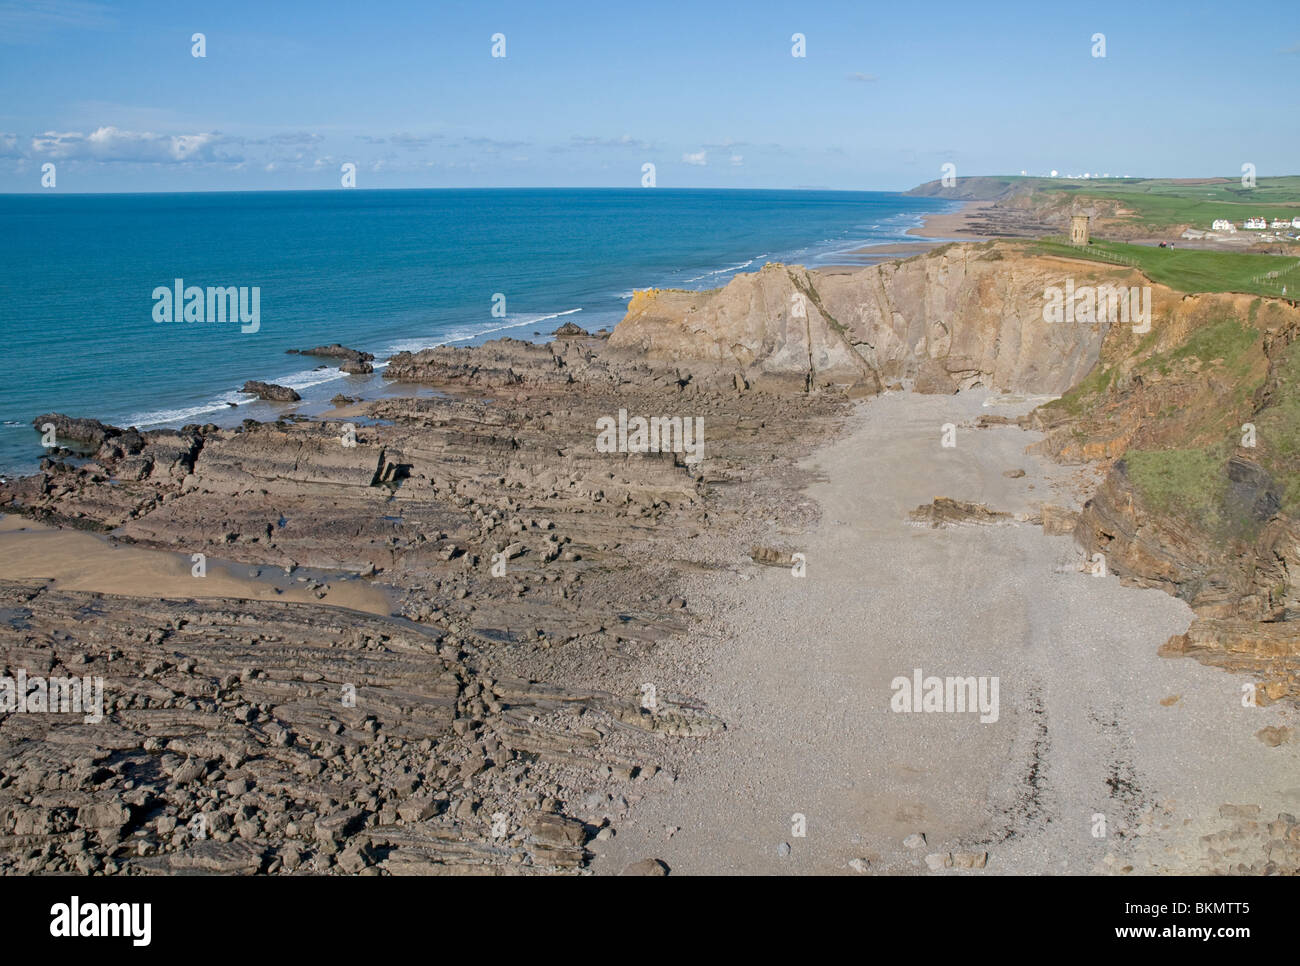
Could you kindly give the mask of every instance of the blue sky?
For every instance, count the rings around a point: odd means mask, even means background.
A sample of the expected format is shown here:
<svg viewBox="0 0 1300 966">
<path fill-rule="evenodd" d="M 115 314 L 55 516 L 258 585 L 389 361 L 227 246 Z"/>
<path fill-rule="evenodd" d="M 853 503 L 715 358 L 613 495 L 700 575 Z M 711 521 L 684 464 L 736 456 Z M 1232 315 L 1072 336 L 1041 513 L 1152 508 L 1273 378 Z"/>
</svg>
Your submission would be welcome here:
<svg viewBox="0 0 1300 966">
<path fill-rule="evenodd" d="M 1274 0 L 1238 5 L 1193 2 L 1063 3 L 834 2 L 468 3 L 227 0 L 221 3 L 0 0 L 0 192 L 39 191 L 43 163 L 56 164 L 57 191 L 237 190 L 335 188 L 344 162 L 357 165 L 357 187 L 639 186 L 643 163 L 654 162 L 659 187 L 899 189 L 939 177 L 944 162 L 960 174 L 1083 172 L 1156 176 L 1237 176 L 1246 161 L 1262 176 L 1300 173 L 1300 1 Z M 206 58 L 191 56 L 193 33 L 206 37 Z M 506 57 L 490 56 L 495 33 L 506 35 Z M 791 56 L 794 33 L 806 36 L 806 57 Z M 1106 35 L 1106 57 L 1093 57 L 1093 34 Z"/>
</svg>

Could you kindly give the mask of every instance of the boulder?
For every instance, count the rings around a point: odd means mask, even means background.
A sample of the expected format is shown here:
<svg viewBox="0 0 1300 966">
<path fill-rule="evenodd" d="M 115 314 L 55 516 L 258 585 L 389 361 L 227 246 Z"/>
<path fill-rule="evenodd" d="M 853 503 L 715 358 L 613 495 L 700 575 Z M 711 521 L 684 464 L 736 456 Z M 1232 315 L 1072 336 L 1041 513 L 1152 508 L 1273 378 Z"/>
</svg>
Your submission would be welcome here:
<svg viewBox="0 0 1300 966">
<path fill-rule="evenodd" d="M 48 413 L 33 420 L 33 426 L 39 432 L 44 432 L 44 425 L 54 424 L 56 445 L 63 446 L 67 441 L 85 446 L 101 447 L 108 439 L 122 435 L 123 430 L 96 420 L 76 418 L 56 413 Z"/>
<path fill-rule="evenodd" d="M 264 400 L 279 402 L 295 402 L 301 400 L 301 396 L 294 390 L 288 387 L 258 381 L 250 380 L 245 383 L 241 391 L 245 393 L 255 395 Z"/>
<path fill-rule="evenodd" d="M 552 333 L 555 337 L 564 338 L 584 338 L 589 337 L 589 333 L 572 322 L 565 322 Z"/>
</svg>

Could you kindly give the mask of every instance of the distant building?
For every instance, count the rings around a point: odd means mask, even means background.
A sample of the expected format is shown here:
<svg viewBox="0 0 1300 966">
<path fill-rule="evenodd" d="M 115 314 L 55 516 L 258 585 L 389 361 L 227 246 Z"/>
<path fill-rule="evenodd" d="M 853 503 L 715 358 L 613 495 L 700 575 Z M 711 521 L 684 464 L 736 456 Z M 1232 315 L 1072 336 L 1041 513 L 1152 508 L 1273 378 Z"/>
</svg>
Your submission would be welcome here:
<svg viewBox="0 0 1300 966">
<path fill-rule="evenodd" d="M 1292 222 L 1288 221 L 1285 219 L 1274 219 L 1272 222 L 1270 227 L 1274 229 L 1284 229 L 1292 227 Z"/>
<path fill-rule="evenodd" d="M 1253 217 L 1246 220 L 1243 227 L 1247 229 L 1260 230 L 1267 229 L 1268 225 L 1267 220 L 1262 217 Z"/>
<path fill-rule="evenodd" d="M 1235 226 L 1230 220 L 1220 219 L 1214 221 L 1212 225 L 1213 230 L 1220 231 L 1235 232 L 1236 230 Z"/>
<path fill-rule="evenodd" d="M 1090 217 L 1086 215 L 1072 215 L 1070 226 L 1070 244 L 1074 245 L 1085 246 L 1089 244 L 1089 229 Z"/>
<path fill-rule="evenodd" d="M 1300 216 L 1293 218 L 1291 223 L 1292 227 L 1300 229 Z"/>
</svg>

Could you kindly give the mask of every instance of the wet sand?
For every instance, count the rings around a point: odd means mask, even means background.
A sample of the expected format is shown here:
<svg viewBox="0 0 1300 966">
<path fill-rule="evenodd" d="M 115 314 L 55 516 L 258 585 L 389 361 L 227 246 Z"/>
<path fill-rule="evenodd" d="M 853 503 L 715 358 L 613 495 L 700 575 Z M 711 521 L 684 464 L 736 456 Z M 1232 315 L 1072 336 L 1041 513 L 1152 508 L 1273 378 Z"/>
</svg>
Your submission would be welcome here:
<svg viewBox="0 0 1300 966">
<path fill-rule="evenodd" d="M 275 568 L 250 566 L 207 557 L 202 578 L 194 575 L 195 561 L 187 555 L 118 543 L 106 537 L 83 531 L 52 527 L 11 515 L 0 515 L 0 580 L 49 580 L 51 588 L 154 598 L 231 598 L 304 603 L 346 608 L 387 617 L 393 609 L 387 597 L 380 589 L 358 578 L 301 570 L 289 575 Z M 321 597 L 305 585 L 312 578 L 321 585 Z"/>
<path fill-rule="evenodd" d="M 996 205 L 992 202 L 965 202 L 957 211 L 927 215 L 922 225 L 909 230 L 908 234 L 923 237 L 929 240 L 971 240 L 980 241 L 987 240 L 989 236 L 972 227 L 974 222 L 985 217 Z"/>
<path fill-rule="evenodd" d="M 864 246 L 846 254 L 843 264 L 817 269 L 834 273 L 918 255 L 954 241 L 965 240 L 983 241 L 991 237 L 971 227 L 973 220 L 983 216 L 993 203 L 978 203 L 966 202 L 957 211 L 924 215 L 923 224 L 908 230 L 907 234 L 916 237 L 917 241 Z"/>
</svg>

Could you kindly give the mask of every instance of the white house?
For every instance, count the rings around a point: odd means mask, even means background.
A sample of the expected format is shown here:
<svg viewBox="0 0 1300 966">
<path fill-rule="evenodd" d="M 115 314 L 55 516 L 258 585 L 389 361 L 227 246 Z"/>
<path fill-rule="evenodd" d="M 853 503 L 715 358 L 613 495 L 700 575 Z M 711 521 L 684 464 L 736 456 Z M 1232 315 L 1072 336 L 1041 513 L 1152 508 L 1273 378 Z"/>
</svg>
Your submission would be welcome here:
<svg viewBox="0 0 1300 966">
<path fill-rule="evenodd" d="M 1234 232 L 1237 230 L 1231 221 L 1223 219 L 1213 221 L 1212 225 L 1212 229 L 1218 231 Z"/>
<path fill-rule="evenodd" d="M 1284 229 L 1292 227 L 1292 223 L 1284 219 L 1274 219 L 1272 222 L 1270 227 L 1274 229 Z"/>
<path fill-rule="evenodd" d="M 1300 229 L 1300 216 L 1293 218 L 1291 223 L 1292 227 Z"/>
<path fill-rule="evenodd" d="M 1262 217 L 1253 217 L 1247 219 L 1244 223 L 1244 228 L 1249 229 L 1255 229 L 1260 230 L 1267 229 L 1268 225 L 1267 220 Z"/>
</svg>

